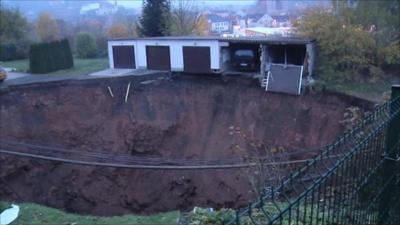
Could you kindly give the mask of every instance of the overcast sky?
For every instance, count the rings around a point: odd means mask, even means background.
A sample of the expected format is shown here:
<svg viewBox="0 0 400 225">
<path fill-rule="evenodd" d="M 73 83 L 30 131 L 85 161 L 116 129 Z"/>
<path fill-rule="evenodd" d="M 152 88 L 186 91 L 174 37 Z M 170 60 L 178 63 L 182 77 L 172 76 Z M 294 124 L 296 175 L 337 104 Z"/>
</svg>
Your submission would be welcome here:
<svg viewBox="0 0 400 225">
<path fill-rule="evenodd" d="M 195 2 L 200 6 L 204 5 L 205 6 L 211 6 L 216 5 L 214 6 L 221 5 L 243 5 L 241 6 L 247 5 L 251 5 L 255 3 L 255 0 L 194 0 L 194 2 Z M 135 7 L 133 8 L 141 7 L 142 5 L 142 0 L 117 0 L 118 4 L 127 7 Z M 114 0 L 109 0 L 110 2 L 114 2 Z M 171 0 L 173 1 L 175 0 Z"/>
<path fill-rule="evenodd" d="M 69 2 L 74 3 L 72 2 L 84 4 L 85 2 L 89 3 L 95 1 L 101 2 L 102 1 L 108 1 L 113 4 L 116 0 L 0 0 L 0 5 L 2 2 L 10 6 L 19 7 L 25 9 L 31 7 L 40 7 L 43 3 L 47 3 L 56 2 Z M 188 0 L 194 2 L 198 6 L 225 6 L 230 5 L 239 6 L 248 6 L 254 4 L 257 0 Z M 136 8 L 141 9 L 143 0 L 117 0 L 118 5 L 121 5 L 125 7 Z M 171 0 L 172 3 L 177 0 Z"/>
</svg>

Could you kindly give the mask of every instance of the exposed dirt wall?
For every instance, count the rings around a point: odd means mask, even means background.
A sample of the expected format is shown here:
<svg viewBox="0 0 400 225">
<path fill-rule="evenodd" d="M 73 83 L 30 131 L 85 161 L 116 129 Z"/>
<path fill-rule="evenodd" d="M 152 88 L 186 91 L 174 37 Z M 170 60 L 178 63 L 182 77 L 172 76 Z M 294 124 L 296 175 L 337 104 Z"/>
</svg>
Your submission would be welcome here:
<svg viewBox="0 0 400 225">
<path fill-rule="evenodd" d="M 203 159 L 218 159 L 238 156 L 232 146 L 234 138 L 230 133 L 230 127 L 239 127 L 245 134 L 269 147 L 282 147 L 288 150 L 320 147 L 333 140 L 343 129 L 339 123 L 346 107 L 353 105 L 369 107 L 370 103 L 337 94 L 311 94 L 304 96 L 295 96 L 267 93 L 250 80 L 240 78 L 225 80 L 208 77 L 189 77 L 170 80 L 159 80 L 145 85 L 128 78 L 92 80 L 84 82 L 72 81 L 15 87 L 6 92 L 0 93 L 0 138 L 15 138 L 88 151 L 100 151 L 172 158 Z M 31 201 L 42 203 L 75 212 L 102 215 L 117 215 L 131 212 L 148 213 L 178 209 L 190 209 L 194 206 L 235 207 L 245 204 L 254 197 L 245 174 L 240 169 L 196 171 L 164 171 L 103 168 L 73 165 L 15 157 L 0 153 L 0 199 Z M 127 103 L 124 102 L 126 87 L 130 80 L 134 83 Z M 107 86 L 112 87 L 114 98 L 108 93 Z"/>
</svg>

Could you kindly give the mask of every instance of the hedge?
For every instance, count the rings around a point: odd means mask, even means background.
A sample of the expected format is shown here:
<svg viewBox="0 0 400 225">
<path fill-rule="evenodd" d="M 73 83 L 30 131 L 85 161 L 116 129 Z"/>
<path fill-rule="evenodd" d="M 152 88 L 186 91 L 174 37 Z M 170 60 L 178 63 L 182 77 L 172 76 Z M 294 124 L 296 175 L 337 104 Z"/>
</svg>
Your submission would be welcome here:
<svg viewBox="0 0 400 225">
<path fill-rule="evenodd" d="M 0 61 L 7 61 L 19 59 L 24 57 L 17 51 L 17 47 L 15 44 L 9 43 L 11 44 L 0 44 Z"/>
<path fill-rule="evenodd" d="M 47 73 L 63 69 L 67 69 L 73 67 L 73 60 L 71 50 L 67 39 L 63 39 L 63 40 L 46 43 L 40 43 L 31 45 L 30 50 L 29 56 L 30 64 L 30 73 Z"/>
</svg>

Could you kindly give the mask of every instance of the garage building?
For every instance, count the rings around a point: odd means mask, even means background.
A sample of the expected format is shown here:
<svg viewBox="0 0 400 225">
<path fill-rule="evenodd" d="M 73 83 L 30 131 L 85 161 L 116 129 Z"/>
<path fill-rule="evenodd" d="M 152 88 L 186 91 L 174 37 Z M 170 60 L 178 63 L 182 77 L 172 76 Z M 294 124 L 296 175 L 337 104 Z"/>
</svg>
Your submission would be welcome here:
<svg viewBox="0 0 400 225">
<path fill-rule="evenodd" d="M 111 69 L 112 68 L 125 68 L 125 64 L 121 67 L 120 59 L 120 55 L 127 54 L 119 47 L 123 46 L 128 48 L 134 52 L 134 57 L 129 57 L 130 63 L 130 68 L 137 69 L 159 70 L 195 73 L 207 73 L 218 72 L 221 70 L 220 65 L 220 55 L 219 50 L 222 44 L 217 38 L 193 37 L 151 37 L 149 38 L 127 39 L 115 39 L 108 41 L 109 59 Z"/>
<path fill-rule="evenodd" d="M 111 68 L 134 69 L 142 69 L 181 72 L 193 74 L 211 74 L 215 73 L 222 74 L 248 74 L 259 79 L 262 86 L 268 91 L 282 92 L 293 94 L 300 94 L 300 90 L 303 80 L 312 76 L 314 64 L 314 42 L 308 39 L 283 37 L 267 38 L 263 37 L 245 38 L 194 37 L 187 36 L 183 37 L 155 37 L 128 39 L 113 39 L 108 41 L 109 62 Z"/>
</svg>

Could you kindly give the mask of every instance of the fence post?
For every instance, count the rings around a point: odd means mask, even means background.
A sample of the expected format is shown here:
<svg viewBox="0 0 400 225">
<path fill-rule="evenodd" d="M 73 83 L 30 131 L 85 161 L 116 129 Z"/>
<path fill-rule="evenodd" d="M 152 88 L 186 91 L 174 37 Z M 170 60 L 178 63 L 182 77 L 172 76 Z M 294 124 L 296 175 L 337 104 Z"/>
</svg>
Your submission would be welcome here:
<svg viewBox="0 0 400 225">
<path fill-rule="evenodd" d="M 398 101 L 393 102 L 389 105 L 390 111 L 390 118 L 392 119 L 388 126 L 386 136 L 386 140 L 384 152 L 385 161 L 383 165 L 383 184 L 385 184 L 390 177 L 394 176 L 399 176 L 396 171 L 399 167 L 397 162 L 394 160 L 398 157 L 399 149 L 398 144 L 400 140 L 400 115 L 395 116 L 394 113 L 399 110 L 400 106 L 400 99 L 396 100 Z M 400 194 L 396 189 L 396 179 L 400 178 L 396 177 L 391 181 L 389 182 L 386 188 L 383 193 L 382 197 L 380 201 L 379 210 L 378 224 L 384 224 L 386 221 L 391 220 L 389 210 L 395 205 L 392 205 L 394 200 L 398 199 L 400 196 L 395 196 Z M 392 87 L 391 100 L 393 100 L 400 97 L 400 85 L 393 85 Z"/>
<path fill-rule="evenodd" d="M 389 151 L 399 142 L 400 134 L 400 117 L 398 114 L 391 122 L 388 127 L 387 139 L 385 153 L 386 153 L 388 157 L 396 157 L 396 151 Z M 392 87 L 391 100 L 393 100 L 400 97 L 400 84 L 398 85 L 393 85 Z M 400 100 L 390 104 L 390 113 L 391 117 L 393 117 L 395 112 L 399 110 L 400 106 L 399 104 Z"/>
</svg>

